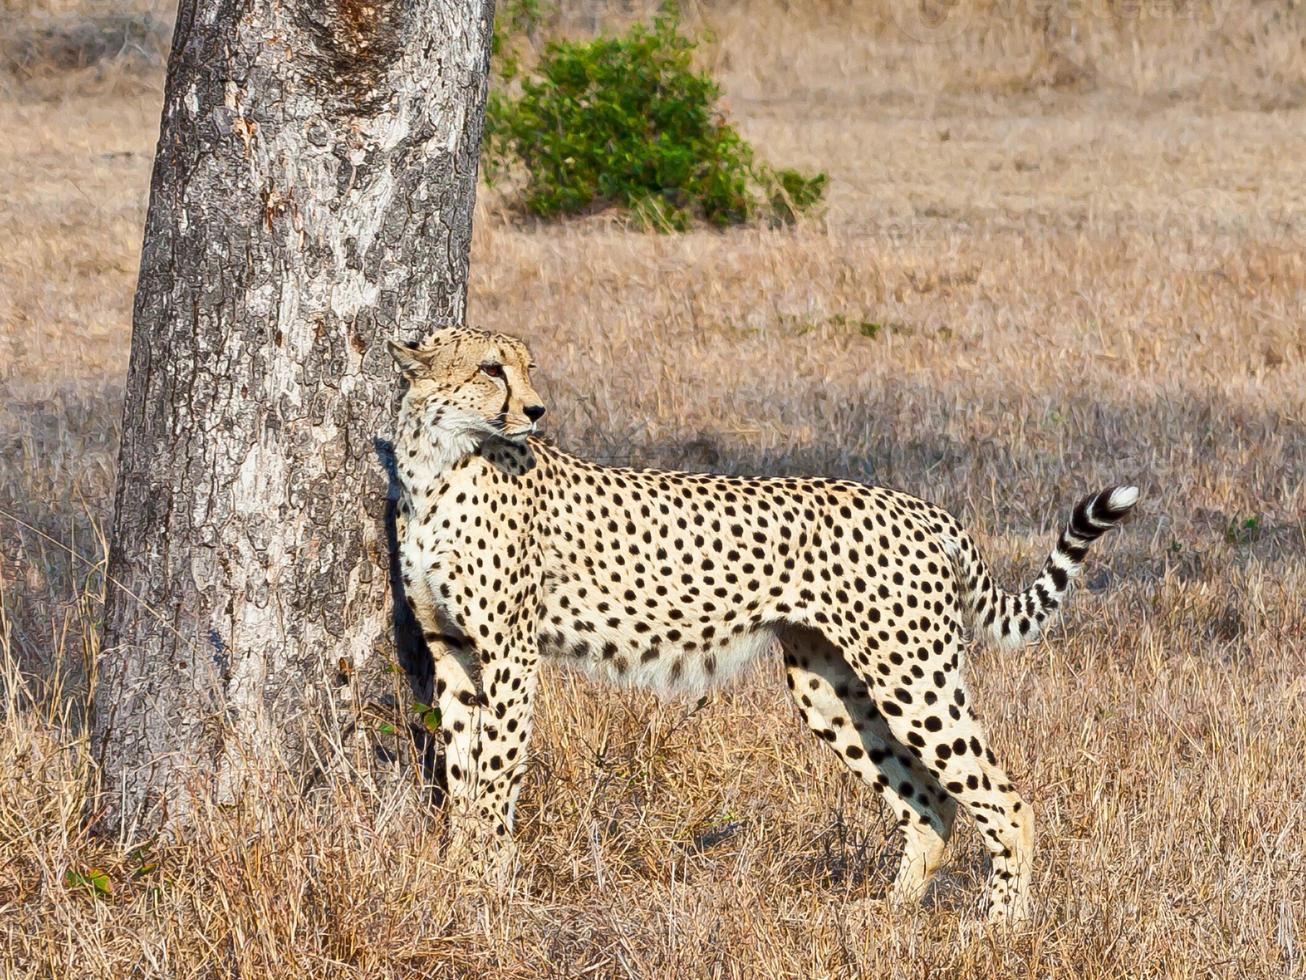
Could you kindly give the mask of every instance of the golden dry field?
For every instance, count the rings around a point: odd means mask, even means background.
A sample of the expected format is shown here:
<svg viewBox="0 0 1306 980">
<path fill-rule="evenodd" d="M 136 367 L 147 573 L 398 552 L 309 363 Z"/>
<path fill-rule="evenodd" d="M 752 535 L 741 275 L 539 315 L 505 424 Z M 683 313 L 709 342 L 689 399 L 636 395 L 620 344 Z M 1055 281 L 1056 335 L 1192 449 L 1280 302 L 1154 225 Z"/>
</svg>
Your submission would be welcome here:
<svg viewBox="0 0 1306 980">
<path fill-rule="evenodd" d="M 1023 652 L 973 651 L 967 667 L 996 752 L 1039 817 L 1035 921 L 1015 932 L 987 928 L 974 910 L 987 860 L 973 825 L 961 819 L 941 878 L 919 910 L 889 910 L 875 901 L 892 873 L 893 828 L 877 802 L 797 720 L 774 662 L 697 708 L 548 675 L 522 814 L 522 865 L 507 895 L 463 885 L 442 866 L 437 814 L 420 804 L 338 785 L 328 806 L 286 798 L 257 812 L 215 810 L 192 838 L 142 855 L 88 834 L 83 816 L 94 774 L 81 717 L 94 660 L 132 298 L 161 100 L 162 69 L 133 48 L 69 63 L 36 41 L 96 7 L 7 2 L 0 17 L 13 63 L 0 78 L 0 976 L 53 977 L 1306 977 L 1306 13 L 1299 4 L 1228 0 L 1211 4 L 961 0 L 924 21 L 885 4 L 750 0 L 689 6 L 686 29 L 710 34 L 703 61 L 720 76 L 731 115 L 768 160 L 830 172 L 828 210 L 794 229 L 643 235 L 604 215 L 552 226 L 523 221 L 495 189 L 477 207 L 469 319 L 533 342 L 552 435 L 564 446 L 606 460 L 743 473 L 826 474 L 894 485 L 947 505 L 974 529 L 1008 588 L 1028 583 L 1078 495 L 1118 481 L 1142 486 L 1138 516 L 1096 550 L 1062 624 Z M 567 20 L 574 32 L 616 22 L 593 3 Z"/>
</svg>

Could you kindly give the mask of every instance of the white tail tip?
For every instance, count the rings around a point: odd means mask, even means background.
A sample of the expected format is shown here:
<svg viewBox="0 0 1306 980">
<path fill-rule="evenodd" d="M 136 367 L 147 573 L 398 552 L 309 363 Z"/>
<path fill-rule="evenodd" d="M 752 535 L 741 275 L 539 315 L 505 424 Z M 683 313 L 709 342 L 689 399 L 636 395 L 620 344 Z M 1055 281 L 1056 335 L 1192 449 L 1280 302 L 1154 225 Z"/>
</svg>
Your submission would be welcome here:
<svg viewBox="0 0 1306 980">
<path fill-rule="evenodd" d="M 1115 489 L 1108 500 L 1108 506 L 1114 511 L 1125 510 L 1132 507 L 1139 499 L 1139 489 L 1135 486 L 1123 486 Z"/>
</svg>

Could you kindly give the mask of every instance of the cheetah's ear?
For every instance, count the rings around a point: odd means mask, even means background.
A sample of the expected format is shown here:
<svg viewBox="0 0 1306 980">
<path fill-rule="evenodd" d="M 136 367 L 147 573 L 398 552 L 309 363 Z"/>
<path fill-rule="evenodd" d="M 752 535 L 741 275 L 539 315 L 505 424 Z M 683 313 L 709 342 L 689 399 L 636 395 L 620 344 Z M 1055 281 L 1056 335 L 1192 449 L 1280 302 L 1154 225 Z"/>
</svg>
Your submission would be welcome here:
<svg viewBox="0 0 1306 980">
<path fill-rule="evenodd" d="M 393 340 L 387 340 L 387 346 L 398 367 L 406 378 L 412 380 L 425 374 L 429 369 L 432 351 L 422 349 L 401 344 Z"/>
</svg>

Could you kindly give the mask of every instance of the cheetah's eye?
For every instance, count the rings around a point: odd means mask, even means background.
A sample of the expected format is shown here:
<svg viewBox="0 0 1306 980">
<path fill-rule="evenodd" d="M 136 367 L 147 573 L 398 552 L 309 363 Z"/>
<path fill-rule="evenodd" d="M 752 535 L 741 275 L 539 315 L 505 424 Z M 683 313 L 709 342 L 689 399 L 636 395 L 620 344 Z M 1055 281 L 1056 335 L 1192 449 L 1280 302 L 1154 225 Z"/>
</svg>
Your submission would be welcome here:
<svg viewBox="0 0 1306 980">
<path fill-rule="evenodd" d="M 503 365 L 496 363 L 485 363 L 480 365 L 480 370 L 488 376 L 494 378 L 504 378 L 504 372 Z"/>
</svg>

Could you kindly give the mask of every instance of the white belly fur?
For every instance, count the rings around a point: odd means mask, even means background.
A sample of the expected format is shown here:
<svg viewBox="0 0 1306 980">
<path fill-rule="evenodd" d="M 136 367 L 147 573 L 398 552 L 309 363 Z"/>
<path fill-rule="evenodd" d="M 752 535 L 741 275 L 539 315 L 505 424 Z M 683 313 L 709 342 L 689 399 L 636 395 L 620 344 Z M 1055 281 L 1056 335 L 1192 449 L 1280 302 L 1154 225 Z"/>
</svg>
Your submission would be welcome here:
<svg viewBox="0 0 1306 980">
<path fill-rule="evenodd" d="M 546 649 L 542 651 L 551 661 L 586 674 L 592 678 L 622 686 L 643 688 L 667 697 L 685 696 L 696 697 L 728 682 L 762 654 L 770 650 L 777 640 L 771 629 L 761 628 L 740 635 L 725 646 L 715 647 L 706 653 L 701 650 L 687 652 L 672 646 L 663 646 L 654 660 L 641 661 L 639 646 L 621 644 L 615 657 L 605 658 L 592 648 L 586 657 L 577 657 L 562 649 Z M 709 653 L 715 668 L 710 672 L 704 668 Z"/>
</svg>

